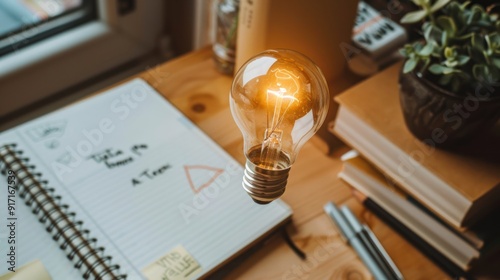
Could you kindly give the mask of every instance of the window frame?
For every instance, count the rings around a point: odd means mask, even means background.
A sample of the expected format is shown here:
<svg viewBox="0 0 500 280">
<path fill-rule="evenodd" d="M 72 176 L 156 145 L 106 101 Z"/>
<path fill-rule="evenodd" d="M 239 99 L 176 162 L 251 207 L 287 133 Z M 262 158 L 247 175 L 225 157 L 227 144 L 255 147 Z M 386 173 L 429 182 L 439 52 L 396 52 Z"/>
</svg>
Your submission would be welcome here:
<svg viewBox="0 0 500 280">
<path fill-rule="evenodd" d="M 0 57 L 0 119 L 26 106 L 44 99 L 61 91 L 140 57 L 154 50 L 163 30 L 163 0 L 135 1 L 135 9 L 123 15 L 119 15 L 117 1 L 97 0 L 97 19 L 50 37 L 4 56 Z"/>
<path fill-rule="evenodd" d="M 27 23 L 19 29 L 0 37 L 0 56 L 16 51 L 22 48 L 40 41 L 44 39 L 65 31 L 95 19 L 97 18 L 96 1 L 94 0 L 83 0 L 81 7 L 74 8 L 54 17 L 35 23 Z"/>
</svg>

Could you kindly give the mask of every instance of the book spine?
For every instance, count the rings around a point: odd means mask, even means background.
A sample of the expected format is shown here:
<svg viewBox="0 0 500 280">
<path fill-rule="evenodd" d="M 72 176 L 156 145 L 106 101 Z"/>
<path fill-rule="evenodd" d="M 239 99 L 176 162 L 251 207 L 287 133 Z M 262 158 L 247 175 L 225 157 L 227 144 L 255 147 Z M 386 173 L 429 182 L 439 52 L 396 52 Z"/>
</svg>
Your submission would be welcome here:
<svg viewBox="0 0 500 280">
<path fill-rule="evenodd" d="M 423 212 L 428 216 L 432 218 L 449 231 L 456 235 L 478 250 L 481 250 L 484 245 L 484 238 L 479 237 L 475 232 L 469 229 L 464 231 L 461 231 L 451 225 L 442 219 L 437 215 L 431 211 L 423 204 L 399 186 L 396 181 L 395 181 L 383 171 L 374 166 L 369 163 L 356 153 L 356 157 L 343 160 L 345 163 L 352 162 L 353 166 L 359 166 L 363 165 L 365 168 L 369 168 L 384 178 L 384 182 L 379 185 L 382 187 L 390 191 L 395 194 L 403 200 L 406 201 Z"/>
<path fill-rule="evenodd" d="M 75 213 L 71 211 L 68 205 L 62 203 L 61 199 L 42 177 L 42 174 L 37 172 L 35 166 L 29 164 L 29 158 L 23 156 L 23 151 L 16 148 L 16 144 L 8 144 L 0 147 L 0 160 L 3 164 L 2 173 L 5 174 L 7 170 L 13 171 L 16 175 L 18 181 L 17 188 L 20 197 L 24 200 L 25 204 L 31 208 L 33 213 L 38 217 L 40 222 L 44 225 L 55 241 L 59 243 L 61 249 L 65 251 L 69 260 L 73 262 L 76 268 L 82 271 L 84 279 L 126 279 L 126 275 L 119 273 L 119 265 L 111 264 L 111 257 L 104 254 L 104 248 L 96 246 L 97 239 L 90 237 L 90 231 L 83 227 L 83 222 L 78 220 Z"/>
<path fill-rule="evenodd" d="M 387 184 L 381 184 L 381 186 L 389 190 L 398 195 L 401 199 L 405 200 L 432 218 L 440 224 L 445 228 L 465 241 L 476 249 L 480 251 L 484 244 L 484 241 L 478 237 L 475 233 L 469 230 L 464 231 L 460 231 L 451 225 L 446 222 L 433 212 L 428 209 L 425 205 L 420 202 L 396 184 L 396 182 L 381 170 L 378 170 L 386 179 Z"/>
</svg>

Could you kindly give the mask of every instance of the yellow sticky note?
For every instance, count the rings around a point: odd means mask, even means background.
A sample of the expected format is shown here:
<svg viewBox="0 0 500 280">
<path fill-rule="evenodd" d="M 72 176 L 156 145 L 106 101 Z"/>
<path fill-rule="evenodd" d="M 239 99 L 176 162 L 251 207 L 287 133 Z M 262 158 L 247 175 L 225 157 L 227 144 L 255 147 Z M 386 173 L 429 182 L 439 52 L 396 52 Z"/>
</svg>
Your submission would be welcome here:
<svg viewBox="0 0 500 280">
<path fill-rule="evenodd" d="M 0 276 L 0 280 L 30 280 L 34 279 L 43 280 L 50 280 L 52 279 L 45 267 L 40 260 L 36 260 L 22 266 L 14 272 L 9 272 Z"/>
<path fill-rule="evenodd" d="M 193 278 L 202 271 L 202 267 L 200 265 L 187 251 L 183 246 L 179 245 L 147 267 L 142 271 L 148 280 L 189 280 Z"/>
</svg>

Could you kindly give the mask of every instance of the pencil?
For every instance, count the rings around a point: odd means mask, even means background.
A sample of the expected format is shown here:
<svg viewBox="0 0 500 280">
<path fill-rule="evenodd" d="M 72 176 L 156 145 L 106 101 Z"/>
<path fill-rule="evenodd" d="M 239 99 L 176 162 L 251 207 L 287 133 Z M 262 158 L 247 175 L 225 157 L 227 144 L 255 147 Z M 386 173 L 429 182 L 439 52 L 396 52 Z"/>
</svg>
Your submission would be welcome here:
<svg viewBox="0 0 500 280">
<path fill-rule="evenodd" d="M 412 244 L 422 253 L 451 277 L 454 279 L 462 278 L 469 279 L 471 275 L 469 275 L 459 267 L 448 259 L 442 254 L 419 236 L 386 211 L 374 201 L 359 191 L 353 189 L 352 191 L 354 196 L 367 208 L 402 236 L 409 242 Z"/>
</svg>

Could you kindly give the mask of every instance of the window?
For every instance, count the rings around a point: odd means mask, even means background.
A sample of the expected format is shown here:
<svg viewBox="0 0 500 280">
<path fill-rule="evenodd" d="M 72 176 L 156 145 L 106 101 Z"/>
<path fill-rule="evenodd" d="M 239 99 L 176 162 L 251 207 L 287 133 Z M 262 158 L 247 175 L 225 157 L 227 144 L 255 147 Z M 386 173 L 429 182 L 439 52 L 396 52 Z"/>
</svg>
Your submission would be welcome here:
<svg viewBox="0 0 500 280">
<path fill-rule="evenodd" d="M 15 51 L 23 47 L 73 27 L 91 20 L 96 17 L 94 0 L 11 0 L 0 2 L 0 56 Z"/>
<path fill-rule="evenodd" d="M 17 113 L 22 114 L 28 106 L 43 103 L 47 98 L 66 93 L 75 87 L 154 51 L 163 33 L 165 17 L 164 0 L 0 0 L 0 53 L 0 84 L 0 122 Z"/>
</svg>

